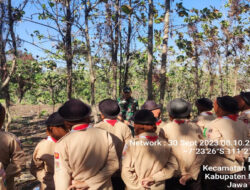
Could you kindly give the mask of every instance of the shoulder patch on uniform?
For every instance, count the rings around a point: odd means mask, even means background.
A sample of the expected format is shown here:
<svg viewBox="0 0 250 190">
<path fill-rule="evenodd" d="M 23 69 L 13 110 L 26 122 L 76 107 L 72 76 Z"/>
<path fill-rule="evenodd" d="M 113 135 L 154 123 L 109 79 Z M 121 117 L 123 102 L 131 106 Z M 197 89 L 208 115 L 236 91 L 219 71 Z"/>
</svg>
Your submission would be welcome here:
<svg viewBox="0 0 250 190">
<path fill-rule="evenodd" d="M 54 158 L 57 159 L 59 159 L 59 153 L 57 152 L 54 153 Z"/>
</svg>

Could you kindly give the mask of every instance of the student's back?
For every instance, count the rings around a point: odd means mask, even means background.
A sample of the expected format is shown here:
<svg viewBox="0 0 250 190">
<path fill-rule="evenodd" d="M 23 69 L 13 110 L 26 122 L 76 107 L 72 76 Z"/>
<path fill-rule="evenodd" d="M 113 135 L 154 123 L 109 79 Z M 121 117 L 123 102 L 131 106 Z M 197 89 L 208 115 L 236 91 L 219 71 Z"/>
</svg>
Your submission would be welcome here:
<svg viewBox="0 0 250 190">
<path fill-rule="evenodd" d="M 118 160 L 115 148 L 110 135 L 106 131 L 99 129 L 91 128 L 86 130 L 73 132 L 65 136 L 56 144 L 55 153 L 55 183 L 56 189 L 61 190 L 67 189 L 71 185 L 71 180 L 78 181 L 84 181 L 89 185 L 89 190 L 100 189 L 112 189 L 110 178 L 113 173 L 118 169 Z"/>
</svg>

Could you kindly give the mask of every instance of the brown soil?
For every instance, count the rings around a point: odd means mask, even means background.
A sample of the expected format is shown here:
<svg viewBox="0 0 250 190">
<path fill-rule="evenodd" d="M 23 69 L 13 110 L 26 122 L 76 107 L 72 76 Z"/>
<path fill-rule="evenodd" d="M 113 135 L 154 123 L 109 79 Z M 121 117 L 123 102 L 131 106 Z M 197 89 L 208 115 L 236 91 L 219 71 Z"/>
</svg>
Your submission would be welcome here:
<svg viewBox="0 0 250 190">
<path fill-rule="evenodd" d="M 18 137 L 22 144 L 26 159 L 26 170 L 22 172 L 21 176 L 17 177 L 16 179 L 18 189 L 34 189 L 30 186 L 33 186 L 37 184 L 34 177 L 30 174 L 29 170 L 33 151 L 38 142 L 47 137 L 46 136 L 46 129 L 45 122 L 48 117 L 53 111 L 53 106 L 45 105 L 15 105 L 11 106 L 10 110 L 13 120 L 9 128 L 9 132 L 13 133 Z M 57 110 L 59 106 L 56 106 L 54 110 Z"/>
</svg>

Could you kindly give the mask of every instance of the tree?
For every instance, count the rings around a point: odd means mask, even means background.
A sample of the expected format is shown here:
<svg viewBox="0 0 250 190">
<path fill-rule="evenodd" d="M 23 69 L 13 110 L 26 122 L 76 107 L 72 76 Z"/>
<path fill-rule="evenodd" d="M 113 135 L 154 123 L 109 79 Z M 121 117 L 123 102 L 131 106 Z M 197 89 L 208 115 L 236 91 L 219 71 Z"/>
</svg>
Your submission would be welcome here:
<svg viewBox="0 0 250 190">
<path fill-rule="evenodd" d="M 35 23 L 44 27 L 44 26 L 51 29 L 56 33 L 52 35 L 49 33 L 45 35 L 40 33 L 41 32 L 35 29 L 34 34 L 30 35 L 33 37 L 35 35 L 40 40 L 47 39 L 58 44 L 56 46 L 57 52 L 55 53 L 49 50 L 45 49 L 46 52 L 50 54 L 57 59 L 61 59 L 65 60 L 66 64 L 67 72 L 67 95 L 68 99 L 72 99 L 72 78 L 73 62 L 74 56 L 72 46 L 73 48 L 72 31 L 72 27 L 74 23 L 75 16 L 75 12 L 77 5 L 75 0 L 71 0 L 59 1 L 48 0 L 48 4 L 45 4 L 43 1 L 37 0 L 37 4 L 41 7 L 42 12 L 38 12 L 38 19 L 45 21 L 47 20 L 51 22 L 46 23 L 42 23 L 32 20 L 32 18 L 25 20 L 29 22 Z M 51 25 L 52 22 L 54 25 Z"/>
<path fill-rule="evenodd" d="M 165 0 L 165 7 L 164 24 L 164 34 L 162 44 L 163 44 L 162 55 L 161 59 L 162 59 L 161 65 L 160 76 L 160 102 L 161 108 L 163 108 L 165 95 L 166 87 L 166 68 L 167 60 L 168 46 L 169 30 L 169 26 L 170 8 L 170 0 Z"/>
<path fill-rule="evenodd" d="M 128 21 L 127 32 L 127 36 L 126 49 L 125 56 L 126 58 L 125 63 L 124 76 L 123 87 L 127 86 L 128 76 L 129 69 L 130 57 L 130 46 L 131 42 L 132 26 L 132 20 L 131 22 L 133 10 L 131 7 L 132 5 L 132 1 L 130 0 L 129 1 L 129 5 L 126 5 L 122 6 L 123 13 L 124 11 L 128 16 Z"/>
<path fill-rule="evenodd" d="M 147 86 L 148 100 L 152 100 L 153 98 L 153 86 L 152 82 L 153 66 L 153 27 L 154 9 L 153 0 L 149 0 L 148 18 L 149 19 L 148 28 L 148 56 L 147 73 Z"/>
<path fill-rule="evenodd" d="M 24 11 L 23 10 L 27 3 L 27 0 L 26 0 L 17 8 L 12 7 L 12 2 L 13 1 L 9 0 L 7 2 L 5 1 L 1 1 L 0 3 L 1 9 L 0 34 L 0 38 L 1 60 L 0 69 L 1 77 L 0 90 L 4 91 L 3 92 L 3 95 L 5 99 L 5 103 L 7 116 L 7 122 L 5 128 L 6 131 L 8 131 L 8 128 L 11 122 L 11 115 L 9 110 L 10 104 L 9 83 L 10 80 L 15 70 L 16 66 L 16 59 L 18 55 L 17 46 L 17 42 L 15 33 L 14 28 L 15 23 L 21 19 L 24 13 Z M 8 41 L 10 41 L 9 46 L 9 53 L 13 56 L 12 60 L 13 60 L 11 68 L 9 69 L 7 65 L 6 52 L 7 45 Z M 6 32 L 5 28 L 6 26 L 7 30 Z M 10 36 L 11 39 L 9 39 L 9 34 Z M 7 9 L 7 14 L 6 12 Z"/>
<path fill-rule="evenodd" d="M 26 92 L 36 85 L 34 84 L 35 78 L 37 74 L 38 73 L 42 72 L 42 66 L 34 59 L 32 55 L 25 52 L 26 53 L 19 51 L 18 56 L 16 62 L 17 62 L 17 66 L 16 71 L 13 75 L 11 82 L 11 83 L 15 83 L 18 85 L 17 90 L 18 98 L 18 102 L 21 103 Z"/>
</svg>

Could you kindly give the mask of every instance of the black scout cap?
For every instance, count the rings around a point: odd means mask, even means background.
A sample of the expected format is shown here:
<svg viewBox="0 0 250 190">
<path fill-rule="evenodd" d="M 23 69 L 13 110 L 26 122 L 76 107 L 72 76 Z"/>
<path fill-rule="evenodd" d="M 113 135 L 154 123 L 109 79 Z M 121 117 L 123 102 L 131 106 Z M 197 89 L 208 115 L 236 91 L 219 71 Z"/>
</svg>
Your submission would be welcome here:
<svg viewBox="0 0 250 190">
<path fill-rule="evenodd" d="M 208 108 L 210 111 L 213 107 L 213 103 L 210 99 L 206 98 L 201 98 L 196 100 L 196 104 L 198 104 L 203 107 Z"/>
<path fill-rule="evenodd" d="M 56 113 L 51 114 L 45 123 L 47 126 L 64 126 L 64 119 L 60 116 L 58 112 L 54 112 Z"/>
<path fill-rule="evenodd" d="M 106 100 L 102 100 L 99 104 L 99 109 L 101 113 L 106 117 L 104 118 L 115 119 L 120 112 L 120 108 L 118 102 L 114 100 L 110 99 L 104 99 Z"/>
<path fill-rule="evenodd" d="M 148 110 L 142 109 L 144 110 L 140 110 L 136 112 L 134 117 L 133 119 L 135 124 L 151 125 L 155 125 L 155 124 L 157 120 L 154 116 L 152 112 Z"/>
<path fill-rule="evenodd" d="M 148 100 L 142 105 L 141 109 L 144 109 L 152 111 L 153 110 L 160 109 L 161 106 L 159 104 L 155 104 L 157 103 L 153 100 Z"/>
<path fill-rule="evenodd" d="M 221 109 L 222 108 L 225 112 L 226 111 L 230 113 L 236 113 L 240 110 L 238 108 L 238 104 L 237 102 L 233 97 L 229 96 L 224 96 L 222 97 L 217 97 L 217 103 Z"/>
<path fill-rule="evenodd" d="M 245 102 L 246 104 L 250 106 L 250 92 L 241 92 L 240 95 Z"/>
<path fill-rule="evenodd" d="M 91 107 L 88 105 L 82 102 L 81 100 L 77 99 L 71 99 L 66 102 L 65 102 L 63 106 L 60 107 L 58 111 L 61 117 L 63 117 L 64 120 L 69 121 L 78 121 L 87 118 L 91 113 Z"/>
<path fill-rule="evenodd" d="M 175 99 L 169 102 L 167 106 L 167 111 L 168 111 L 170 116 L 174 118 L 186 118 L 190 115 L 191 109 L 192 108 L 191 104 L 183 99 L 179 98 L 178 98 L 176 99 Z"/>
</svg>

